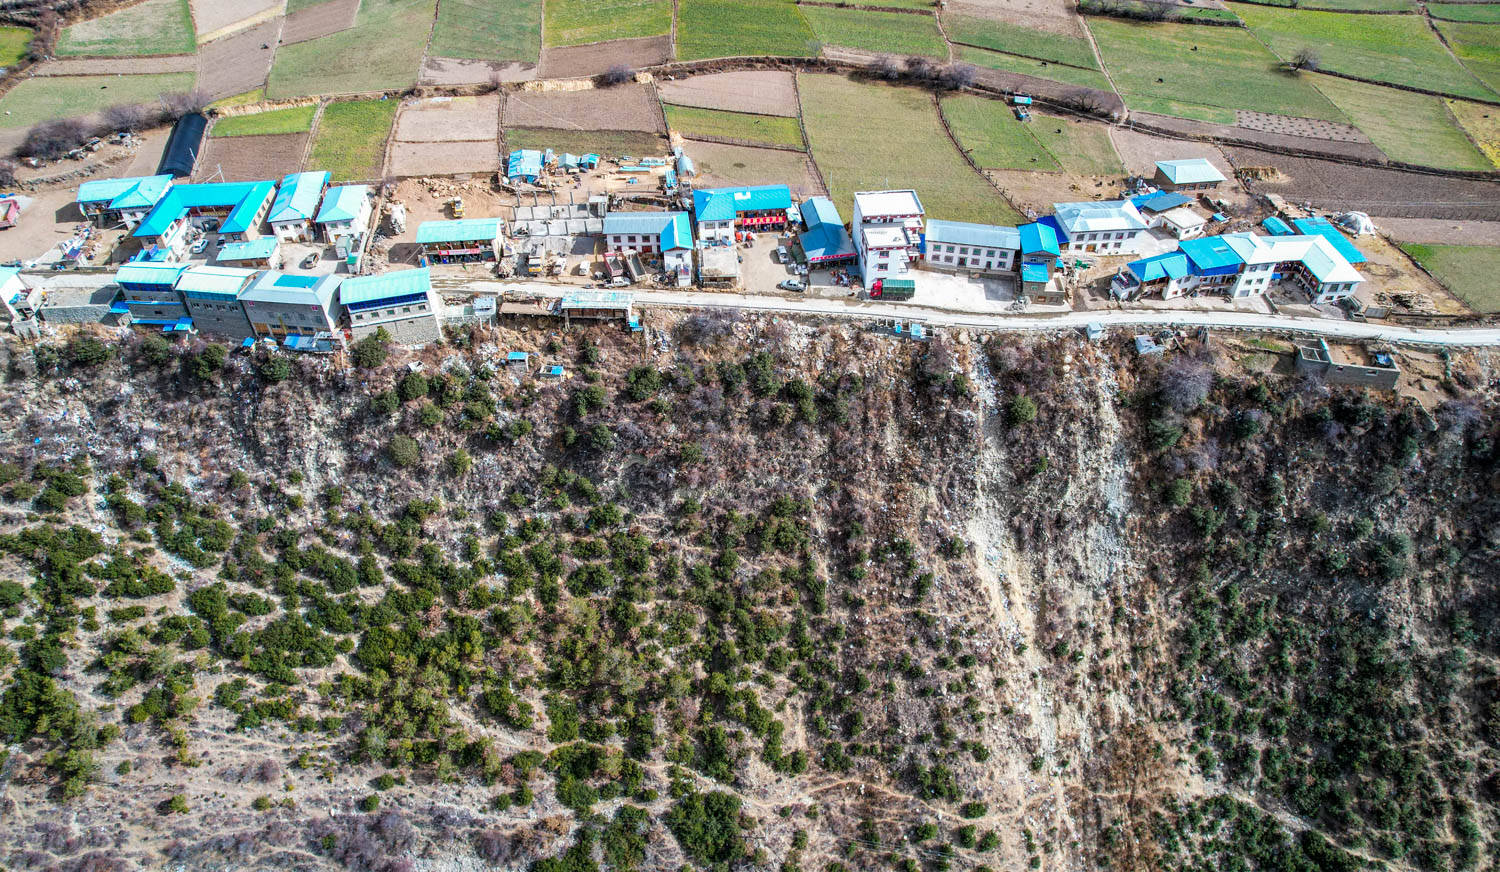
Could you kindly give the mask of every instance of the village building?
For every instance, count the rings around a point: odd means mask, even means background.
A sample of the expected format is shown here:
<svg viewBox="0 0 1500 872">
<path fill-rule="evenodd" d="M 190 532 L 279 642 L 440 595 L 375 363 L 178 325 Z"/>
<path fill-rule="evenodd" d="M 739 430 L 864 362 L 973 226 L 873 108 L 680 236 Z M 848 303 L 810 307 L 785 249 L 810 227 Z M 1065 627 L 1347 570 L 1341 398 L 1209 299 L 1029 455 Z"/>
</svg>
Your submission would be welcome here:
<svg viewBox="0 0 1500 872">
<path fill-rule="evenodd" d="M 1052 282 L 1052 274 L 1061 253 L 1055 231 L 1051 226 L 1037 222 L 1033 222 L 1019 226 L 1018 233 L 1021 247 L 1019 273 L 1021 294 L 1042 303 L 1053 304 L 1066 302 L 1066 292 L 1061 283 Z"/>
<path fill-rule="evenodd" d="M 738 285 L 741 273 L 738 252 L 731 246 L 710 246 L 699 248 L 697 252 L 700 285 L 706 288 L 729 288 Z"/>
<path fill-rule="evenodd" d="M 832 200 L 822 196 L 809 198 L 800 204 L 800 213 L 806 230 L 799 235 L 799 242 L 810 269 L 824 269 L 853 263 L 856 258 L 855 247 Z"/>
<path fill-rule="evenodd" d="M 324 171 L 288 174 L 283 178 L 267 218 L 274 235 L 283 242 L 308 242 L 314 239 L 313 220 L 331 175 Z"/>
<path fill-rule="evenodd" d="M 131 323 L 158 326 L 175 326 L 180 323 L 187 324 L 190 317 L 175 286 L 186 265 L 179 263 L 137 261 L 123 264 L 115 273 L 115 282 L 122 290 L 122 304 L 128 310 Z"/>
<path fill-rule="evenodd" d="M 1346 262 L 1352 265 L 1367 262 L 1367 257 L 1333 224 L 1323 217 L 1295 218 L 1291 223 L 1296 234 L 1321 236 L 1327 240 Z"/>
<path fill-rule="evenodd" d="M 284 340 L 290 337 L 318 337 L 323 334 L 332 334 L 337 330 L 338 314 L 337 292 L 342 279 L 335 275 L 294 275 L 273 271 L 265 271 L 257 274 L 252 283 L 238 295 L 256 337 Z"/>
<path fill-rule="evenodd" d="M 263 221 L 269 209 L 276 185 L 269 181 L 250 182 L 191 184 L 174 184 L 135 229 L 133 236 L 151 245 L 159 258 L 179 259 L 185 251 L 193 231 L 217 233 L 220 244 L 258 238 Z"/>
<path fill-rule="evenodd" d="M 1364 278 L 1323 235 L 1263 236 L 1242 232 L 1218 237 L 1233 248 L 1245 265 L 1232 289 L 1233 296 L 1240 297 L 1263 294 L 1274 284 L 1288 285 L 1307 294 L 1314 304 L 1330 304 L 1353 296 Z"/>
<path fill-rule="evenodd" d="M 953 272 L 961 271 L 979 275 L 998 275 L 1016 273 L 1020 248 L 1020 234 L 1016 227 L 932 219 L 926 222 L 926 264 L 929 268 Z"/>
<path fill-rule="evenodd" d="M 280 240 L 275 235 L 258 237 L 252 240 L 225 244 L 218 249 L 215 259 L 216 263 L 236 267 L 257 269 L 275 269 L 281 266 Z"/>
<path fill-rule="evenodd" d="M 315 220 L 322 233 L 325 243 L 338 246 L 343 239 L 357 240 L 367 231 L 373 210 L 372 189 L 366 185 L 350 185 L 331 188 L 326 193 Z"/>
<path fill-rule="evenodd" d="M 181 273 L 176 286 L 195 329 L 201 332 L 242 340 L 254 335 L 239 296 L 256 274 L 255 270 L 212 266 L 188 267 Z"/>
<path fill-rule="evenodd" d="M 345 279 L 339 289 L 339 302 L 347 314 L 351 338 L 361 339 L 383 329 L 397 342 L 403 344 L 420 344 L 442 341 L 442 333 L 437 304 L 432 294 L 429 268 L 401 269 L 383 273 Z"/>
<path fill-rule="evenodd" d="M 908 189 L 855 193 L 851 235 L 855 245 L 859 267 L 865 286 L 870 287 L 875 281 L 905 277 L 914 261 L 920 257 L 923 232 L 924 209 L 915 191 Z"/>
<path fill-rule="evenodd" d="M 523 182 L 535 184 L 543 170 L 543 155 L 541 151 L 533 149 L 519 149 L 511 151 L 507 158 L 507 178 L 513 182 Z"/>
<path fill-rule="evenodd" d="M 693 242 L 687 212 L 608 212 L 603 221 L 603 231 L 609 251 L 623 253 L 636 252 L 648 255 L 659 255 L 665 272 L 672 275 L 677 286 L 686 287 L 691 281 Z"/>
<path fill-rule="evenodd" d="M 34 319 L 40 307 L 43 295 L 40 287 L 30 287 L 20 274 L 20 267 L 0 267 L 0 312 L 8 323 L 14 325 Z"/>
<path fill-rule="evenodd" d="M 574 319 L 605 320 L 618 318 L 630 322 L 634 296 L 631 292 L 604 290 L 580 290 L 570 292 L 564 295 L 559 302 L 558 311 L 564 318 L 566 323 Z"/>
<path fill-rule="evenodd" d="M 476 218 L 472 219 L 436 220 L 422 222 L 418 227 L 416 241 L 425 257 L 431 262 L 439 264 L 495 261 L 503 255 L 504 221 L 498 218 Z"/>
<path fill-rule="evenodd" d="M 1091 201 L 1054 204 L 1054 215 L 1043 218 L 1042 222 L 1052 226 L 1062 246 L 1069 252 L 1090 252 L 1108 255 L 1125 255 L 1138 253 L 1142 241 L 1148 237 L 1148 223 L 1134 204 L 1128 200 Z"/>
<path fill-rule="evenodd" d="M 1175 192 L 1158 191 L 1130 198 L 1146 220 L 1150 228 L 1163 230 L 1178 240 L 1200 237 L 1204 234 L 1208 220 L 1192 207 L 1193 199 L 1187 195 Z"/>
<path fill-rule="evenodd" d="M 1213 190 L 1226 181 L 1226 177 L 1206 159 L 1202 158 L 1156 161 L 1156 174 L 1152 178 L 1153 183 L 1165 191 L 1202 191 Z"/>
<path fill-rule="evenodd" d="M 698 189 L 693 192 L 693 210 L 699 243 L 734 241 L 735 230 L 755 232 L 783 230 L 789 225 L 792 203 L 790 190 L 785 184 L 710 189 Z"/>
<path fill-rule="evenodd" d="M 171 175 L 163 174 L 154 176 L 90 180 L 81 184 L 75 201 L 85 218 L 98 220 L 107 225 L 120 224 L 130 227 L 137 225 L 166 194 L 174 181 Z"/>
<path fill-rule="evenodd" d="M 1387 390 L 1395 390 L 1401 371 L 1392 351 L 1379 349 L 1362 353 L 1348 351 L 1341 347 L 1332 349 L 1324 339 L 1319 339 L 1297 342 L 1295 366 L 1298 372 L 1316 376 L 1331 384 L 1370 387 Z"/>
</svg>

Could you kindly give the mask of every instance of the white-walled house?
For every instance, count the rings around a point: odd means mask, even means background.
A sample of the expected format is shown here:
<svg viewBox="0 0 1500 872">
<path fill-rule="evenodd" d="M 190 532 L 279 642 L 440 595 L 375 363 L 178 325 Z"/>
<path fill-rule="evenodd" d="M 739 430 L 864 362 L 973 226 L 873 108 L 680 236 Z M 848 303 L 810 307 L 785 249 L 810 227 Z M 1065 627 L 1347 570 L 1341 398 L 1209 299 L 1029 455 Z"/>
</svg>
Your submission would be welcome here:
<svg viewBox="0 0 1500 872">
<path fill-rule="evenodd" d="M 336 245 L 345 237 L 357 237 L 367 230 L 373 209 L 371 188 L 366 185 L 348 185 L 331 188 L 326 193 L 315 220 L 327 244 Z"/>
<path fill-rule="evenodd" d="M 926 265 L 933 269 L 984 274 L 1012 273 L 1016 271 L 1017 256 L 1021 246 L 1019 229 L 1015 227 L 930 219 L 926 224 Z"/>
<path fill-rule="evenodd" d="M 288 242 L 306 242 L 314 240 L 312 222 L 331 175 L 325 171 L 288 174 L 283 178 L 267 219 L 277 239 Z"/>
<path fill-rule="evenodd" d="M 1105 255 L 1127 255 L 1139 253 L 1141 242 L 1148 236 L 1148 223 L 1133 202 L 1127 200 L 1055 203 L 1052 219 L 1065 251 L 1098 253 Z"/>
<path fill-rule="evenodd" d="M 852 235 L 864 285 L 869 288 L 875 281 L 907 276 L 913 262 L 920 257 L 925 211 L 918 196 L 913 189 L 855 193 L 852 223 Z"/>
</svg>

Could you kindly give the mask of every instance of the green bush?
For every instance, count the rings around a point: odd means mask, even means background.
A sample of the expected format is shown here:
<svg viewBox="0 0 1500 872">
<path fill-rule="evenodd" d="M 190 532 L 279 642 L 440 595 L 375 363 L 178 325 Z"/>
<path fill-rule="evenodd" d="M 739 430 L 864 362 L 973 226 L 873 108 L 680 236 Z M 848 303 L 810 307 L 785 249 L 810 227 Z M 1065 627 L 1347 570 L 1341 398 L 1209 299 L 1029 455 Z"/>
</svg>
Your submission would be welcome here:
<svg viewBox="0 0 1500 872">
<path fill-rule="evenodd" d="M 262 359 L 257 366 L 257 374 L 265 381 L 273 384 L 283 382 L 291 376 L 291 363 L 284 355 L 271 355 Z"/>
<path fill-rule="evenodd" d="M 409 468 L 417 464 L 420 459 L 420 448 L 416 440 L 404 434 L 398 434 L 392 437 L 387 447 L 387 453 L 393 464 L 400 468 Z"/>
<path fill-rule="evenodd" d="M 740 858 L 744 851 L 739 821 L 741 801 L 736 795 L 716 791 L 708 793 L 692 793 L 679 800 L 666 815 L 666 824 L 688 857 L 703 865 L 727 864 Z"/>
<path fill-rule="evenodd" d="M 1025 395 L 1014 397 L 1009 403 L 1007 409 L 1007 421 L 1011 426 L 1015 426 L 1033 421 L 1037 417 L 1038 409 L 1035 401 Z"/>
<path fill-rule="evenodd" d="M 358 341 L 352 346 L 351 353 L 352 359 L 356 366 L 363 369 L 371 369 L 381 366 L 387 359 L 389 355 L 388 341 L 390 335 L 381 327 L 376 333 Z"/>
<path fill-rule="evenodd" d="M 73 338 L 68 344 L 65 351 L 66 358 L 71 365 L 81 367 L 90 367 L 100 365 L 111 358 L 111 348 L 107 345 L 94 337 L 80 335 Z"/>
</svg>

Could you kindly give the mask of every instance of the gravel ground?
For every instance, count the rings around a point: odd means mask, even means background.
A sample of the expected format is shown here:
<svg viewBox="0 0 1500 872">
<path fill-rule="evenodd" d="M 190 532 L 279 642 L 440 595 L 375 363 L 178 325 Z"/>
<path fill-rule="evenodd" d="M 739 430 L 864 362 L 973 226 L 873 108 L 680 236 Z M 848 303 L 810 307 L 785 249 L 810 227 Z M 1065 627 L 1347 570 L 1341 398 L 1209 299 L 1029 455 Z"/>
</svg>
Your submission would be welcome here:
<svg viewBox="0 0 1500 872">
<path fill-rule="evenodd" d="M 669 81 L 658 81 L 657 88 L 662 100 L 676 105 L 790 117 L 798 116 L 799 107 L 792 73 L 782 71 L 738 71 L 697 76 Z"/>
</svg>

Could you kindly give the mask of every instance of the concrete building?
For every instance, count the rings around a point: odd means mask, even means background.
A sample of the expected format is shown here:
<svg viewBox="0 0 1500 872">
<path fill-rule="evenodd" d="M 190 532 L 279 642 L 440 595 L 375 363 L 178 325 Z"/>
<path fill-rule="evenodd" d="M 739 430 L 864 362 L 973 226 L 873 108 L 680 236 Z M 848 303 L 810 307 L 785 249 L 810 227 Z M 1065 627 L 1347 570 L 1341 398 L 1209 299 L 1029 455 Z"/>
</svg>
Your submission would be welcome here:
<svg viewBox="0 0 1500 872">
<path fill-rule="evenodd" d="M 432 262 L 440 264 L 495 261 L 503 254 L 504 221 L 498 218 L 467 219 L 426 221 L 418 226 L 416 241 L 421 248 L 423 256 Z"/>
<path fill-rule="evenodd" d="M 580 290 L 565 294 L 559 302 L 558 311 L 568 323 L 574 319 L 605 320 L 617 318 L 630 321 L 634 295 L 629 292 L 601 290 Z"/>
<path fill-rule="evenodd" d="M 21 276 L 19 267 L 0 267 L 0 312 L 8 323 L 13 324 L 34 319 L 40 307 L 43 295 L 40 287 L 30 287 L 25 279 Z"/>
<path fill-rule="evenodd" d="M 338 328 L 338 310 L 337 294 L 342 278 L 335 275 L 293 275 L 272 271 L 259 272 L 248 287 L 240 293 L 239 298 L 256 337 L 284 340 L 290 337 L 317 337 L 321 334 L 333 334 Z"/>
<path fill-rule="evenodd" d="M 1055 230 L 1049 225 L 1033 222 L 1018 227 L 1021 250 L 1019 271 L 1020 293 L 1039 302 L 1053 304 L 1065 302 L 1066 292 L 1061 283 L 1052 281 L 1053 272 L 1060 255 L 1060 249 Z"/>
<path fill-rule="evenodd" d="M 193 231 L 217 233 L 220 244 L 258 238 L 263 220 L 269 210 L 276 185 L 269 181 L 234 183 L 174 184 L 135 229 L 133 236 L 152 246 L 169 259 L 178 259 L 184 254 Z"/>
<path fill-rule="evenodd" d="M 812 197 L 800 204 L 800 211 L 806 230 L 800 234 L 799 241 L 810 269 L 824 269 L 853 263 L 857 257 L 853 242 L 834 203 L 826 197 Z"/>
<path fill-rule="evenodd" d="M 912 263 L 920 257 L 925 212 L 919 198 L 913 189 L 855 193 L 851 235 L 856 249 L 857 261 L 865 286 L 869 287 L 877 280 L 906 277 Z"/>
<path fill-rule="evenodd" d="M 1156 172 L 1151 181 L 1165 191 L 1198 191 L 1213 190 L 1226 181 L 1226 177 L 1206 159 L 1202 158 L 1156 161 Z"/>
<path fill-rule="evenodd" d="M 781 231 L 790 224 L 789 212 L 792 208 L 790 189 L 783 184 L 710 189 L 701 189 L 693 191 L 693 210 L 699 243 L 733 241 L 735 230 L 758 232 L 765 231 Z"/>
<path fill-rule="evenodd" d="M 442 334 L 437 305 L 432 294 L 429 268 L 405 269 L 346 279 L 339 289 L 339 302 L 347 314 L 352 339 L 358 340 L 383 328 L 400 344 L 420 344 L 442 341 Z"/>
<path fill-rule="evenodd" d="M 706 288 L 727 288 L 737 286 L 740 280 L 741 271 L 738 254 L 732 246 L 710 246 L 698 248 L 698 265 L 700 285 Z"/>
<path fill-rule="evenodd" d="M 174 326 L 188 323 L 189 315 L 175 284 L 186 267 L 180 263 L 156 262 L 131 262 L 120 266 L 115 275 L 115 282 L 123 292 L 123 305 L 128 309 L 131 323 L 155 326 Z"/>
<path fill-rule="evenodd" d="M 1148 235 L 1148 223 L 1134 204 L 1128 200 L 1092 201 L 1053 204 L 1055 215 L 1044 218 L 1043 222 L 1053 227 L 1064 250 L 1071 252 L 1092 252 L 1107 255 L 1126 255 L 1138 253 L 1142 242 Z"/>
<path fill-rule="evenodd" d="M 685 287 L 691 283 L 693 241 L 687 212 L 609 212 L 603 220 L 604 234 L 609 251 L 624 253 L 635 252 L 645 255 L 659 255 L 665 272 L 673 276 L 678 287 Z"/>
<path fill-rule="evenodd" d="M 1393 353 L 1385 350 L 1370 351 L 1363 354 L 1353 353 L 1343 348 L 1330 348 L 1326 341 L 1320 339 L 1298 342 L 1295 364 L 1297 371 L 1318 376 L 1331 384 L 1370 387 L 1394 391 L 1401 373 Z"/>
<path fill-rule="evenodd" d="M 929 268 L 945 271 L 969 273 L 979 275 L 1015 274 L 1020 250 L 1020 233 L 1015 227 L 931 219 L 926 223 L 926 253 L 925 262 Z"/>
<path fill-rule="evenodd" d="M 1307 293 L 1314 304 L 1329 304 L 1353 296 L 1365 277 L 1351 266 L 1328 239 L 1321 235 L 1263 236 L 1242 232 L 1219 237 L 1235 251 L 1245 265 L 1232 289 L 1232 295 L 1238 297 L 1264 294 L 1274 285 L 1288 286 Z"/>
<path fill-rule="evenodd" d="M 217 263 L 236 267 L 257 269 L 275 269 L 281 266 L 280 240 L 274 236 L 263 236 L 249 241 L 229 243 L 219 248 L 215 259 Z"/>
<path fill-rule="evenodd" d="M 121 223 L 128 227 L 136 226 L 166 194 L 174 181 L 171 175 L 164 174 L 154 176 L 91 180 L 81 184 L 75 202 L 85 217 L 107 225 Z"/>
<path fill-rule="evenodd" d="M 256 270 L 211 266 L 189 267 L 181 273 L 176 286 L 195 329 L 200 332 L 242 340 L 254 335 L 239 296 L 256 274 Z"/>
<path fill-rule="evenodd" d="M 325 171 L 288 174 L 283 178 L 267 217 L 270 226 L 277 239 L 287 242 L 308 242 L 314 240 L 313 220 L 331 175 Z"/>
<path fill-rule="evenodd" d="M 43 321 L 55 324 L 102 323 L 127 317 L 128 308 L 115 300 L 121 295 L 121 288 L 115 283 L 99 284 L 94 275 L 63 273 L 47 277 L 43 290 L 38 313 Z"/>
<path fill-rule="evenodd" d="M 336 246 L 344 239 L 359 239 L 368 229 L 373 208 L 371 187 L 365 185 L 351 185 L 331 188 L 326 193 L 315 220 L 322 233 L 325 242 Z"/>
<path fill-rule="evenodd" d="M 1163 230 L 1179 240 L 1199 237 L 1204 234 L 1208 220 L 1192 208 L 1193 199 L 1181 193 L 1160 191 L 1131 198 L 1151 228 Z"/>
</svg>

